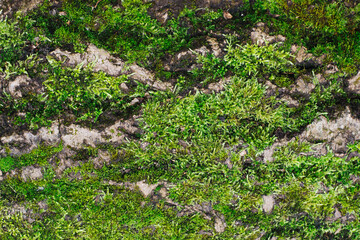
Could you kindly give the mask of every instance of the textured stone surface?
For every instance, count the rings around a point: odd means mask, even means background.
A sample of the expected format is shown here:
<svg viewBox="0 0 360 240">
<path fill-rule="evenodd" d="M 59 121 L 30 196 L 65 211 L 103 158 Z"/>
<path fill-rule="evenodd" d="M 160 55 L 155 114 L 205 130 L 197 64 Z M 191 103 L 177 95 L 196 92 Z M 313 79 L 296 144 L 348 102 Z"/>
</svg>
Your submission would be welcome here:
<svg viewBox="0 0 360 240">
<path fill-rule="evenodd" d="M 25 181 L 40 179 L 44 176 L 43 175 L 41 169 L 33 166 L 27 166 L 22 169 L 21 178 Z"/>
<path fill-rule="evenodd" d="M 136 183 L 136 185 L 145 197 L 147 197 L 152 194 L 154 189 L 159 185 L 157 184 L 148 184 L 144 181 L 140 181 Z"/>
<path fill-rule="evenodd" d="M 30 132 L 31 131 L 26 131 L 21 134 L 15 133 L 9 136 L 4 136 L 0 138 L 0 155 L 6 155 L 6 147 L 8 147 L 11 155 L 20 155 L 31 152 L 34 149 L 38 147 L 38 145 L 42 143 L 46 145 L 54 145 L 60 143 L 60 138 L 59 125 L 56 121 L 50 128 L 41 127 L 36 133 Z"/>
<path fill-rule="evenodd" d="M 251 33 L 251 39 L 253 44 L 256 44 L 260 46 L 264 46 L 268 44 L 279 43 L 287 41 L 285 37 L 281 35 L 271 36 L 268 33 L 268 29 L 265 25 L 264 23 L 258 23 L 257 28 L 254 28 L 252 32 Z"/>
<path fill-rule="evenodd" d="M 154 74 L 147 70 L 135 64 L 126 67 L 125 62 L 118 58 L 111 56 L 110 53 L 103 49 L 97 48 L 94 44 L 89 44 L 86 52 L 82 54 L 78 53 L 72 53 L 68 51 L 64 51 L 58 48 L 49 54 L 54 57 L 58 60 L 65 60 L 65 65 L 67 66 L 74 67 L 82 62 L 85 66 L 92 63 L 93 65 L 93 69 L 95 72 L 102 71 L 112 76 L 118 76 L 124 74 L 129 74 L 130 78 L 138 81 L 144 84 L 147 84 L 155 89 L 165 91 L 163 90 L 171 89 L 171 84 L 167 83 L 163 83 L 159 81 L 154 79 Z"/>
<path fill-rule="evenodd" d="M 311 92 L 315 89 L 315 85 L 310 81 L 307 81 L 301 77 L 297 79 L 296 82 L 295 87 L 294 85 L 290 92 L 291 94 L 298 93 L 307 96 L 309 96 Z"/>
<path fill-rule="evenodd" d="M 322 62 L 325 57 L 325 55 L 322 56 L 318 58 L 314 57 L 311 53 L 308 53 L 307 48 L 303 47 L 304 46 L 292 45 L 291 49 L 291 53 L 295 55 L 296 66 L 301 67 L 308 69 L 314 68 L 318 67 L 322 65 Z"/>
<path fill-rule="evenodd" d="M 336 153 L 342 153 L 347 150 L 346 146 L 347 144 L 355 141 L 360 140 L 360 121 L 352 116 L 349 108 L 347 107 L 345 111 L 338 118 L 334 120 L 328 120 L 323 116 L 309 125 L 306 129 L 300 136 L 301 139 L 305 139 L 310 142 L 314 142 L 325 141 L 330 144 L 332 150 Z"/>
<path fill-rule="evenodd" d="M 356 94 L 360 94 L 360 70 L 357 75 L 353 77 L 348 80 L 348 85 L 349 83 L 348 89 L 349 91 Z"/>
<path fill-rule="evenodd" d="M 2 12 L 0 16 L 12 16 L 18 11 L 22 11 L 20 12 L 25 13 L 39 6 L 45 0 L 1 0 L 0 3 L 0 10 L 2 10 Z M 51 0 L 52 2 L 56 2 L 57 1 Z"/>
<path fill-rule="evenodd" d="M 264 194 L 263 199 L 263 205 L 262 207 L 265 213 L 269 214 L 273 211 L 275 203 L 275 200 L 273 196 L 272 195 L 266 196 Z"/>
<path fill-rule="evenodd" d="M 221 216 L 216 216 L 215 219 L 215 223 L 214 227 L 216 232 L 219 233 L 220 233 L 224 232 L 227 226 L 226 221 L 225 223 L 225 219 L 223 215 L 219 215 Z"/>
<path fill-rule="evenodd" d="M 15 133 L 9 136 L 4 136 L 0 138 L 0 155 L 5 156 L 10 150 L 10 155 L 21 155 L 30 152 L 41 144 L 48 145 L 58 145 L 62 140 L 63 146 L 75 149 L 80 149 L 87 146 L 94 147 L 100 144 L 110 144 L 117 146 L 123 142 L 126 136 L 127 137 L 135 136 L 142 133 L 142 130 L 138 128 L 133 120 L 127 120 L 123 121 L 119 120 L 103 130 L 91 129 L 74 124 L 67 126 L 61 125 L 60 127 L 58 122 L 53 123 L 49 128 L 42 127 L 38 131 L 34 132 L 26 131 L 20 134 Z"/>
</svg>

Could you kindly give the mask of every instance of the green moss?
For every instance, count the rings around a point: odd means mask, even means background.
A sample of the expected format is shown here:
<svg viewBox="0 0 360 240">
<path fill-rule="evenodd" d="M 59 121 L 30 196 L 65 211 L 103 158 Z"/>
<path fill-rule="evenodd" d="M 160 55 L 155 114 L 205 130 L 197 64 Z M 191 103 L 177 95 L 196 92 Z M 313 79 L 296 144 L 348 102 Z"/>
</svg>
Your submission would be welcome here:
<svg viewBox="0 0 360 240">
<path fill-rule="evenodd" d="M 41 95 L 30 93 L 19 100 L 1 92 L 0 111 L 16 124 L 37 128 L 65 115 L 69 116 L 66 123 L 81 122 L 96 122 L 105 112 L 119 116 L 135 109 L 128 104 L 135 98 L 152 98 L 143 103 L 140 122 L 143 133 L 118 146 L 102 146 L 78 150 L 71 160 L 82 162 L 78 166 L 66 169 L 60 177 L 49 163 L 49 159 L 62 150 L 62 146 L 42 146 L 23 156 L 7 156 L 0 159 L 0 169 L 4 175 L 14 169 L 36 164 L 42 167 L 44 179 L 29 182 L 7 177 L 0 184 L 0 239 L 197 239 L 270 239 L 274 237 L 308 239 L 360 239 L 359 212 L 359 184 L 355 181 L 360 172 L 358 157 L 338 158 L 330 150 L 325 156 L 315 156 L 310 153 L 313 145 L 296 140 L 278 149 L 273 156 L 275 161 L 266 163 L 261 160 L 263 150 L 274 142 L 278 131 L 294 135 L 318 116 L 349 104 L 357 105 L 357 98 L 350 99 L 344 89 L 344 79 L 357 70 L 359 63 L 358 6 L 348 7 L 341 1 L 294 1 L 291 6 L 284 1 L 257 1 L 251 10 L 248 0 L 240 7 L 232 20 L 222 20 L 222 11 L 184 9 L 178 17 L 161 24 L 147 14 L 150 5 L 138 0 L 115 1 L 109 0 L 67 0 L 56 10 L 62 14 L 48 14 L 52 9 L 50 0 L 27 16 L 20 16 L 17 21 L 0 20 L 0 71 L 5 75 L 4 84 L 23 73 L 40 82 L 46 91 Z M 81 66 L 66 68 L 61 63 L 43 55 L 56 46 L 83 53 L 89 41 L 130 62 L 134 61 L 155 71 L 156 76 L 164 80 L 177 79 L 176 90 L 158 93 L 139 83 L 135 88 L 125 75 L 117 78 Z M 269 80 L 280 87 L 289 87 L 297 76 L 307 71 L 295 66 L 288 47 L 293 44 L 302 44 L 316 55 L 328 54 L 323 67 L 315 69 L 313 73 L 320 73 L 327 63 L 334 62 L 341 68 L 341 72 L 326 77 L 329 83 L 322 85 L 312 78 L 315 88 L 308 99 L 299 97 L 300 107 L 289 108 L 275 96 L 267 96 L 263 80 Z M 211 55 L 197 57 L 202 67 L 187 73 L 164 72 L 164 59 L 182 49 L 186 49 L 217 31 L 223 33 L 232 31 L 242 36 L 227 35 L 228 45 L 225 58 L 217 58 Z M 251 25 L 263 20 L 271 27 L 272 33 L 284 34 L 288 40 L 282 45 L 256 46 L 247 43 Z M 109 181 L 133 183 L 145 179 L 151 183 L 162 181 L 170 182 L 169 198 L 179 205 L 168 204 L 165 199 L 160 197 L 160 185 L 155 191 L 155 196 L 144 198 L 139 191 L 112 185 Z M 228 75 L 233 75 L 225 90 L 219 94 L 183 93 L 196 86 L 218 81 Z M 181 211 L 195 204 L 210 204 L 217 216 L 224 216 L 227 226 L 223 234 L 215 231 L 215 216 L 201 211 L 182 215 Z M 98 170 L 89 159 L 97 157 L 99 149 L 110 152 L 111 161 Z M 263 195 L 274 195 L 276 203 L 272 212 L 267 214 L 262 211 Z M 10 210 L 19 209 L 15 204 L 30 209 L 25 213 L 10 214 Z M 130 93 L 120 92 L 119 85 L 125 81 L 130 87 Z M 348 154 L 359 151 L 359 143 L 350 144 Z M 344 218 L 331 221 L 336 207 Z M 200 230 L 212 231 L 213 236 L 199 235 Z M 39 201 L 47 202 L 48 209 L 39 209 Z M 34 44 L 39 54 L 26 50 Z M 19 112 L 25 112 L 25 117 L 15 117 Z M 354 17 L 348 17 L 352 10 L 356 13 Z M 268 13 L 281 15 L 275 19 Z M 30 224 L 29 215 L 34 221 Z"/>
<path fill-rule="evenodd" d="M 6 173 L 13 169 L 31 165 L 36 164 L 41 165 L 39 166 L 44 166 L 48 164 L 48 159 L 54 155 L 56 153 L 61 151 L 62 149 L 62 145 L 60 144 L 57 146 L 47 146 L 41 145 L 37 148 L 31 151 L 30 153 L 19 156 L 18 157 L 14 156 L 9 156 L 1 158 L 0 159 L 0 170 Z"/>
</svg>

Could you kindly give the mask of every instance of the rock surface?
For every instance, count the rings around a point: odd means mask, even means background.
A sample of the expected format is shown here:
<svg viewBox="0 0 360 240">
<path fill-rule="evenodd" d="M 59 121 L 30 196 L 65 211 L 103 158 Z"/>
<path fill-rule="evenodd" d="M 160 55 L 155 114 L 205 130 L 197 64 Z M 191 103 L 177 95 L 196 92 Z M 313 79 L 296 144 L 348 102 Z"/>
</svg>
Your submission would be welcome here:
<svg viewBox="0 0 360 240">
<path fill-rule="evenodd" d="M 112 76 L 117 76 L 127 74 L 133 79 L 150 86 L 158 90 L 164 91 L 171 88 L 171 84 L 159 81 L 154 79 L 154 74 L 147 70 L 135 64 L 131 64 L 130 66 L 126 66 L 125 62 L 118 58 L 113 57 L 108 52 L 103 49 L 98 49 L 94 44 L 89 44 L 86 52 L 82 54 L 78 53 L 73 53 L 59 49 L 59 48 L 49 54 L 54 57 L 58 60 L 65 61 L 65 65 L 70 67 L 74 67 L 80 64 L 84 64 L 84 66 L 91 64 L 93 64 L 93 69 L 95 72 L 102 71 Z"/>
<path fill-rule="evenodd" d="M 359 71 L 356 76 L 353 77 L 348 80 L 348 85 L 349 83 L 348 90 L 351 92 L 356 94 L 360 94 L 360 71 Z"/>
<path fill-rule="evenodd" d="M 81 149 L 88 146 L 95 147 L 100 144 L 112 144 L 113 146 L 117 146 L 123 142 L 126 137 L 130 138 L 142 132 L 139 128 L 134 125 L 135 124 L 133 120 L 128 120 L 122 121 L 120 120 L 101 131 L 96 129 L 91 129 L 74 124 L 67 126 L 60 125 L 58 122 L 53 123 L 49 128 L 41 127 L 36 133 L 28 131 L 26 131 L 21 134 L 15 133 L 9 136 L 4 136 L 0 138 L 0 155 L 4 156 L 8 154 L 15 156 L 24 154 L 30 152 L 41 144 L 50 145 L 58 145 L 61 141 L 65 148 L 69 147 L 73 149 Z"/>
<path fill-rule="evenodd" d="M 269 214 L 273 211 L 275 204 L 275 200 L 273 196 L 271 195 L 265 196 L 264 194 L 263 199 L 263 205 L 262 207 L 265 213 Z"/>
<path fill-rule="evenodd" d="M 334 120 L 328 120 L 324 117 L 322 117 L 308 126 L 304 132 L 300 136 L 301 139 L 305 139 L 310 142 L 314 142 L 325 141 L 330 144 L 332 150 L 336 153 L 346 153 L 347 149 L 346 145 L 355 141 L 360 140 L 360 121 L 352 116 L 349 108 L 347 107 L 340 117 Z"/>
<path fill-rule="evenodd" d="M 281 43 L 286 41 L 286 39 L 284 36 L 280 35 L 274 36 L 270 36 L 268 33 L 268 29 L 265 25 L 264 23 L 258 23 L 256 29 L 255 27 L 251 33 L 251 39 L 253 44 L 256 44 L 260 46 L 264 46 L 270 44 L 277 43 Z"/>
<path fill-rule="evenodd" d="M 313 54 L 309 53 L 308 52 L 307 48 L 303 47 L 304 46 L 293 45 L 291 48 L 291 53 L 295 55 L 296 66 L 301 67 L 308 69 L 316 68 L 322 65 L 322 62 L 325 57 L 325 55 L 322 56 L 318 58 L 314 57 Z"/>
<path fill-rule="evenodd" d="M 27 166 L 22 169 L 21 178 L 25 181 L 40 179 L 44 176 L 43 175 L 41 169 L 42 168 L 37 168 L 33 166 Z"/>
<path fill-rule="evenodd" d="M 2 12 L 0 11 L 0 17 L 3 16 L 8 16 L 12 17 L 17 11 L 22 11 L 20 12 L 25 13 L 39 6 L 45 0 L 1 0 L 0 3 L 0 9 Z"/>
<path fill-rule="evenodd" d="M 144 196 L 147 197 L 151 195 L 154 190 L 158 185 L 159 184 L 148 184 L 144 181 L 140 181 L 136 183 L 136 185 Z"/>
</svg>

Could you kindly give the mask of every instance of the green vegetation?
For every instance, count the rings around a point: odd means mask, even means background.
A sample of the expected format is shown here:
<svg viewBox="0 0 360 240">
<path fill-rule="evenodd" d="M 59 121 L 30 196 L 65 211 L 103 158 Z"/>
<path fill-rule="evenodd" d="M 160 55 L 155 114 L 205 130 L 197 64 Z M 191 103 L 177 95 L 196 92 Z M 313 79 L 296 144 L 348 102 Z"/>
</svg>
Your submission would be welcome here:
<svg viewBox="0 0 360 240">
<path fill-rule="evenodd" d="M 360 65 L 360 4 L 356 1 L 297 0 L 258 1 L 251 8 L 248 1 L 233 11 L 233 20 L 224 20 L 222 10 L 197 9 L 188 6 L 175 17 L 169 11 L 169 20 L 162 24 L 147 13 L 152 4 L 137 0 L 67 0 L 55 8 L 50 1 L 46 0 L 41 6 L 25 15 L 17 14 L 16 19 L 0 19 L 0 86 L 4 91 L 0 92 L 0 111 L 1 117 L 0 134 L 13 127 L 34 131 L 56 121 L 65 125 L 75 123 L 94 128 L 107 124 L 107 118 L 122 120 L 139 113 L 139 127 L 143 131 L 115 146 L 106 144 L 80 149 L 69 149 L 61 144 L 57 146 L 41 145 L 27 154 L 16 156 L 10 153 L 11 145 L 4 145 L 5 151 L 0 159 L 0 239 L 269 239 L 276 237 L 283 239 L 360 239 L 359 160 L 360 142 L 349 143 L 343 157 L 333 153 L 329 145 L 325 155 L 314 154 L 315 144 L 296 139 L 276 150 L 271 162 L 264 163 L 264 150 L 285 135 L 289 137 L 295 136 L 320 115 L 329 115 L 347 105 L 358 105 L 358 97 L 347 94 L 345 79 L 357 72 Z M 68 67 L 47 54 L 57 47 L 74 52 L 84 52 L 89 42 L 130 63 L 134 62 L 152 71 L 163 80 L 170 80 L 176 87 L 171 91 L 158 91 L 131 79 L 131 75 L 110 76 L 103 72 L 93 72 L 93 64 Z M 204 55 L 196 54 L 195 66 L 188 71 L 171 72 L 163 70 L 167 60 L 180 51 L 206 44 L 206 36 L 215 37 L 227 46 L 222 58 L 211 53 Z M 269 87 L 265 83 L 269 81 L 283 91 L 290 91 L 298 77 L 307 74 L 315 89 L 306 96 L 293 94 L 298 106 L 292 107 L 281 98 L 281 93 L 268 94 Z M 250 30 L 257 22 L 265 22 L 271 29 L 271 34 L 283 34 L 287 39 L 284 43 L 262 46 L 250 44 Z M 297 65 L 289 49 L 292 44 L 303 45 L 316 56 L 327 54 L 323 64 L 310 70 Z M 7 92 L 8 83 L 25 74 L 38 84 L 32 89 L 21 89 L 22 97 L 13 96 Z M 33 165 L 42 169 L 43 179 L 23 181 L 21 174 L 22 168 Z M 151 196 L 145 197 L 131 184 L 142 180 L 159 185 Z M 222 92 L 206 94 L 199 90 L 226 77 L 230 80 Z M 329 62 L 336 64 L 340 71 L 325 77 L 326 83 L 320 83 L 315 74 L 323 72 Z M 262 210 L 263 196 L 274 195 L 276 204 L 270 213 Z M 102 157 L 102 151 L 109 154 L 109 162 L 95 167 L 95 160 Z M 55 166 L 64 160 L 77 163 L 61 171 Z M 219 231 L 218 222 L 222 215 L 226 224 L 224 231 Z M 171 186 L 167 197 L 162 196 L 161 189 L 167 184 Z M 210 206 L 210 210 L 190 210 L 198 206 Z M 125 83 L 129 88 L 126 92 L 119 87 Z M 141 99 L 140 103 L 132 104 L 136 98 Z M 342 216 L 334 219 L 335 211 Z M 4 127 L 7 120 L 10 127 Z"/>
</svg>

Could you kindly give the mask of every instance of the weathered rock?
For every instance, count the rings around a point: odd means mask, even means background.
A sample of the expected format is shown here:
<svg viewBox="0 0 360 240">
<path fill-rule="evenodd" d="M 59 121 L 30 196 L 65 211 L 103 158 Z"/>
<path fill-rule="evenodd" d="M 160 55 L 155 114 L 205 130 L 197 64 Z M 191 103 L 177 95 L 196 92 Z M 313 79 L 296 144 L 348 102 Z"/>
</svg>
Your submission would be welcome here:
<svg viewBox="0 0 360 240">
<path fill-rule="evenodd" d="M 265 213 L 269 214 L 273 211 L 275 204 L 275 200 L 273 196 L 271 195 L 265 196 L 264 194 L 263 199 L 263 205 L 262 207 Z"/>
<path fill-rule="evenodd" d="M 12 97 L 16 98 L 20 98 L 30 93 L 37 94 L 41 93 L 43 91 L 43 87 L 38 84 L 37 82 L 33 81 L 26 75 L 21 75 L 16 77 L 14 81 L 9 82 L 8 89 L 8 91 Z"/>
<path fill-rule="evenodd" d="M 211 83 L 208 85 L 208 89 L 215 92 L 216 93 L 218 93 L 226 89 L 225 88 L 224 80 L 220 80 L 219 82 Z"/>
<path fill-rule="evenodd" d="M 360 94 L 360 70 L 357 75 L 348 80 L 348 85 L 349 83 L 348 90 L 351 92 L 356 94 Z"/>
<path fill-rule="evenodd" d="M 80 162 L 75 161 L 70 158 L 70 156 L 74 155 L 75 153 L 74 151 L 70 151 L 66 146 L 63 151 L 57 154 L 56 156 L 59 162 L 53 164 L 53 167 L 57 176 L 61 176 L 63 172 L 67 169 L 69 169 L 75 167 L 80 166 Z"/>
<path fill-rule="evenodd" d="M 263 161 L 266 163 L 269 162 L 273 162 L 274 160 L 273 156 L 275 148 L 277 147 L 273 145 L 272 146 L 264 150 L 263 155 L 264 159 L 263 157 Z"/>
<path fill-rule="evenodd" d="M 324 73 L 327 74 L 333 74 L 339 71 L 338 67 L 334 64 L 328 64 Z"/>
<path fill-rule="evenodd" d="M 89 44 L 86 52 L 82 54 L 78 53 L 72 53 L 68 51 L 64 51 L 58 48 L 49 54 L 56 58 L 54 59 L 65 61 L 66 66 L 74 67 L 81 63 L 83 63 L 85 67 L 93 62 L 93 69 L 95 72 L 102 71 L 112 76 L 117 76 L 127 74 L 133 79 L 150 86 L 158 90 L 162 90 L 171 89 L 171 84 L 163 84 L 159 81 L 155 81 L 154 74 L 147 70 L 135 64 L 129 66 L 125 66 L 125 62 L 118 58 L 111 56 L 110 53 L 102 49 L 97 48 L 94 44 Z"/>
<path fill-rule="evenodd" d="M 213 53 L 215 57 L 220 57 L 224 55 L 222 52 L 222 51 L 216 38 L 207 37 L 206 39 L 209 44 L 210 44 L 212 50 L 212 54 Z"/>
<path fill-rule="evenodd" d="M 0 180 L 1 182 L 4 178 L 3 179 L 3 174 L 1 170 L 0 171 Z"/>
<path fill-rule="evenodd" d="M 11 96 L 17 98 L 22 97 L 21 89 L 21 85 L 25 85 L 29 84 L 30 80 L 30 78 L 29 77 L 25 75 L 20 75 L 22 76 L 19 76 L 13 81 L 9 83 L 9 92 Z"/>
<path fill-rule="evenodd" d="M 260 46 L 265 46 L 269 44 L 277 43 L 281 43 L 286 41 L 286 39 L 284 36 L 280 35 L 274 36 L 270 36 L 268 33 L 268 29 L 264 23 L 258 23 L 258 27 L 253 29 L 251 33 L 251 39 L 253 44 L 256 44 Z"/>
<path fill-rule="evenodd" d="M 281 98 L 284 102 L 286 102 L 288 107 L 293 108 L 299 107 L 300 104 L 298 103 L 300 102 L 287 95 Z"/>
<path fill-rule="evenodd" d="M 0 16 L 7 16 L 11 17 L 18 11 L 22 11 L 20 12 L 25 13 L 39 6 L 44 1 L 42 0 L 3 0 L 1 1 L 0 2 L 0 10 L 2 10 L 2 12 Z"/>
<path fill-rule="evenodd" d="M 159 191 L 160 196 L 163 198 L 167 198 L 169 194 L 166 188 L 167 187 L 162 187 Z"/>
<path fill-rule="evenodd" d="M 232 169 L 233 168 L 233 164 L 230 160 L 230 158 L 227 158 L 224 163 L 229 169 Z"/>
<path fill-rule="evenodd" d="M 88 146 L 95 147 L 96 145 L 101 143 L 103 139 L 100 132 L 97 130 L 92 130 L 85 128 L 79 126 L 74 124 L 69 125 L 71 126 L 66 127 L 62 127 L 61 130 L 62 139 L 64 146 L 72 146 L 70 147 L 79 149 Z"/>
<path fill-rule="evenodd" d="M 360 140 L 360 120 L 353 118 L 351 114 L 350 109 L 347 107 L 340 117 L 334 120 L 329 121 L 325 117 L 321 117 L 316 121 L 309 125 L 306 129 L 300 136 L 300 138 L 308 140 L 310 142 L 314 142 L 325 141 L 330 144 L 332 150 L 336 153 L 343 153 L 347 151 L 346 144 L 351 143 L 355 141 Z"/>
<path fill-rule="evenodd" d="M 120 84 L 120 88 L 124 93 L 128 93 L 130 91 L 127 85 L 125 84 L 127 83 L 122 83 Z"/>
<path fill-rule="evenodd" d="M 224 232 L 227 226 L 227 224 L 226 224 L 224 215 L 221 214 L 221 215 L 215 217 L 215 223 L 214 227 L 216 232 L 219 233 L 220 233 Z"/>
<path fill-rule="evenodd" d="M 76 53 L 72 53 L 68 51 L 63 51 L 58 48 L 49 54 L 54 57 L 58 60 L 65 60 L 65 63 L 67 66 L 74 67 L 81 63 L 85 66 L 92 63 L 94 64 L 93 69 L 95 72 L 102 71 L 112 76 L 117 76 L 121 75 L 125 73 L 125 63 L 119 59 L 114 58 L 108 52 L 103 49 L 99 49 L 94 44 L 90 44 L 87 50 L 84 54 Z"/>
<path fill-rule="evenodd" d="M 159 22 L 164 23 L 168 20 L 170 15 L 176 18 L 183 9 L 187 6 L 193 6 L 200 10 L 207 8 L 217 9 L 222 8 L 222 9 L 229 8 L 234 8 L 242 4 L 242 0 L 147 0 L 144 2 L 151 2 L 152 4 L 148 11 L 150 15 L 158 20 Z"/>
<path fill-rule="evenodd" d="M 92 160 L 92 161 L 94 165 L 95 169 L 99 169 L 103 167 L 105 163 L 106 164 L 109 164 L 111 160 L 111 156 L 110 155 L 107 151 L 99 150 L 98 155 L 97 157 Z"/>
<path fill-rule="evenodd" d="M 212 236 L 213 235 L 211 231 L 200 230 L 198 233 L 198 234 L 203 235 Z"/>
<path fill-rule="evenodd" d="M 152 194 L 154 189 L 159 185 L 157 184 L 150 184 L 152 185 L 145 183 L 144 179 L 143 181 L 140 181 L 136 183 L 136 185 L 144 196 L 147 197 Z"/>
<path fill-rule="evenodd" d="M 32 150 L 36 148 L 42 143 L 46 145 L 55 145 L 60 143 L 60 137 L 59 126 L 56 121 L 49 129 L 44 127 L 39 129 L 36 134 L 27 131 L 21 134 L 22 135 L 15 133 L 9 136 L 4 136 L 0 138 L 0 156 L 4 156 L 7 155 L 6 147 L 10 150 L 10 155 L 20 155 L 31 152 Z"/>
<path fill-rule="evenodd" d="M 22 169 L 21 177 L 24 181 L 41 179 L 43 176 L 41 169 L 33 166 L 27 166 Z"/>
<path fill-rule="evenodd" d="M 315 85 L 311 82 L 304 79 L 302 78 L 304 77 L 299 77 L 296 81 L 295 87 L 294 85 L 289 93 L 294 94 L 296 93 L 305 96 L 309 96 L 312 91 L 313 90 L 315 89 Z"/>
<path fill-rule="evenodd" d="M 87 128 L 74 124 L 59 127 L 57 122 L 53 123 L 49 129 L 44 127 L 39 129 L 36 133 L 26 131 L 21 134 L 15 133 L 9 136 L 4 136 L 0 138 L 0 155 L 4 156 L 8 154 L 13 155 L 21 155 L 30 152 L 41 144 L 48 145 L 56 145 L 62 142 L 65 147 L 63 151 L 67 157 L 74 153 L 69 149 L 81 149 L 85 147 L 95 147 L 100 144 L 112 144 L 113 146 L 117 146 L 125 141 L 125 137 L 129 137 L 136 136 L 142 133 L 142 130 L 138 128 L 133 120 L 127 120 L 123 121 L 119 120 L 112 125 L 102 130 L 92 129 Z"/>
<path fill-rule="evenodd" d="M 43 201 L 39 201 L 38 203 L 39 209 L 46 210 L 48 209 L 48 205 L 46 201 L 44 199 Z"/>
<path fill-rule="evenodd" d="M 164 65 L 164 69 L 167 71 L 171 71 L 175 72 L 182 71 L 189 71 L 193 69 L 198 65 L 197 62 L 197 54 L 204 56 L 211 52 L 204 46 L 201 47 L 193 50 L 188 50 L 182 51 L 176 54 L 168 60 L 166 64 Z"/>
<path fill-rule="evenodd" d="M 317 81 L 321 84 L 324 84 L 329 81 L 327 80 L 326 79 L 322 74 L 316 74 L 315 77 Z"/>
<path fill-rule="evenodd" d="M 296 45 L 292 45 L 291 49 L 291 53 L 295 55 L 296 64 L 298 67 L 302 67 L 308 69 L 316 68 L 322 65 L 322 62 L 325 57 L 325 55 L 322 56 L 318 58 L 314 57 L 312 54 L 307 52 L 307 48 L 306 48 L 302 46 L 300 47 Z"/>
</svg>

